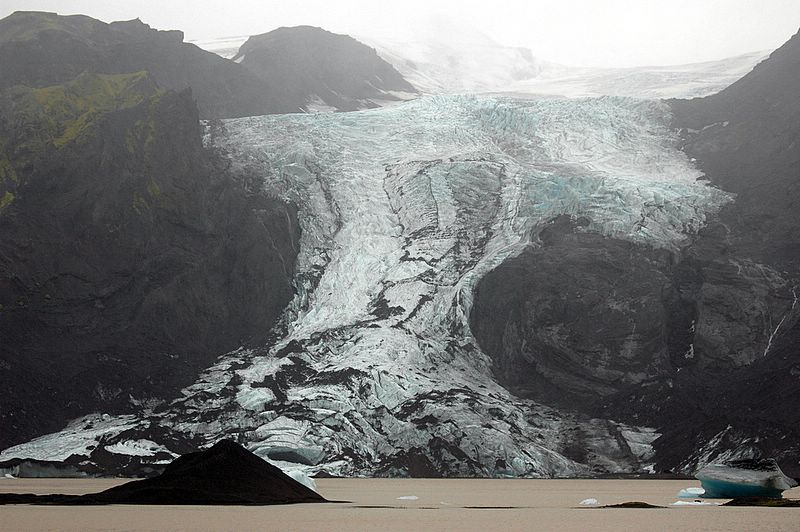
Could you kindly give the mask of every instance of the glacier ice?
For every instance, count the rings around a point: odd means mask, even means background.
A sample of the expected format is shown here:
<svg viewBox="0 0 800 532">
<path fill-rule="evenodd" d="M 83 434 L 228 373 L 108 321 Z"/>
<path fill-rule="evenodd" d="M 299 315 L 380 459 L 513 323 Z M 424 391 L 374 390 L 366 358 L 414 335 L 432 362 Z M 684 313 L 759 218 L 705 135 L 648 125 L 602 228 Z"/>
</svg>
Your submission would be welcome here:
<svg viewBox="0 0 800 532">
<path fill-rule="evenodd" d="M 701 487 L 689 487 L 680 490 L 677 495 L 678 498 L 684 498 L 691 499 L 701 497 L 705 495 L 705 490 Z"/>
<path fill-rule="evenodd" d="M 288 471 L 285 471 L 286 474 L 296 481 L 302 484 L 312 490 L 317 492 L 317 486 L 315 480 L 307 475 L 302 471 L 298 470 L 292 470 Z"/>
<path fill-rule="evenodd" d="M 766 497 L 780 498 L 783 491 L 797 486 L 797 482 L 784 474 L 774 459 L 748 459 L 723 461 L 712 463 L 699 470 L 694 476 L 700 481 L 705 492 L 703 496 L 707 498 Z"/>
<path fill-rule="evenodd" d="M 300 450 L 291 465 L 308 474 L 323 471 L 338 475 L 390 474 L 416 464 L 454 475 L 571 476 L 599 469 L 613 471 L 646 470 L 652 455 L 650 443 L 659 435 L 651 429 L 585 418 L 515 397 L 493 380 L 489 360 L 472 337 L 468 324 L 473 288 L 484 274 L 528 245 L 537 245 L 536 230 L 559 214 L 585 217 L 588 230 L 656 247 L 676 249 L 703 225 L 706 217 L 730 200 L 730 196 L 698 179 L 703 176 L 677 148 L 667 106 L 658 102 L 613 97 L 572 100 L 547 99 L 531 101 L 463 96 L 436 96 L 381 109 L 352 113 L 267 116 L 229 120 L 206 141 L 225 153 L 239 170 L 262 177 L 266 191 L 299 205 L 302 233 L 294 283 L 296 296 L 273 331 L 274 342 L 261 348 L 241 349 L 222 356 L 165 409 L 141 415 L 79 420 L 63 431 L 3 451 L 0 460 L 21 457 L 62 460 L 73 454 L 89 456 L 95 446 L 147 439 L 171 449 L 171 439 L 209 445 L 223 437 L 236 439 L 266 458 L 275 449 Z M 578 427 L 588 435 L 590 463 L 577 463 L 563 454 L 570 429 Z M 152 427 L 160 427 L 161 440 L 150 435 Z"/>
</svg>

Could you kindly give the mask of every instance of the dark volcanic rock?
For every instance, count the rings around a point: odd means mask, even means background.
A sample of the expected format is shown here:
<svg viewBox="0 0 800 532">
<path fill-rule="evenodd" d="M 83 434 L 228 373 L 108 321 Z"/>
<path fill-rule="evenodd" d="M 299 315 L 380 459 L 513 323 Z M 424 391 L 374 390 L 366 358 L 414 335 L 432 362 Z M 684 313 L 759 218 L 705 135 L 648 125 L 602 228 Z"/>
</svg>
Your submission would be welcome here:
<svg viewBox="0 0 800 532">
<path fill-rule="evenodd" d="M 682 131 L 685 141 L 684 150 L 692 156 L 715 184 L 738 194 L 737 201 L 722 213 L 721 220 L 732 226 L 730 240 L 736 251 L 757 261 L 774 265 L 781 270 L 796 270 L 800 261 L 800 240 L 797 236 L 800 223 L 797 214 L 800 207 L 800 100 L 797 96 L 800 90 L 800 34 L 797 34 L 744 77 L 719 93 L 702 99 L 670 101 L 674 116 L 674 125 Z"/>
<path fill-rule="evenodd" d="M 182 31 L 158 31 L 137 20 L 107 24 L 83 15 L 60 16 L 53 13 L 33 12 L 16 12 L 0 21 L 0 89 L 19 84 L 41 87 L 69 81 L 84 72 L 112 74 L 148 71 L 160 87 L 179 91 L 191 88 L 202 118 L 224 118 L 296 111 L 295 99 L 286 94 L 280 95 L 261 79 L 240 65 L 184 42 Z"/>
<path fill-rule="evenodd" d="M 82 75 L 71 83 L 39 89 L 15 87 L 0 94 L 0 346 L 0 448 L 61 427 L 70 418 L 97 410 L 121 412 L 141 408 L 142 402 L 171 396 L 217 356 L 263 336 L 294 294 L 291 284 L 299 234 L 295 207 L 250 190 L 244 181 L 228 172 L 222 159 L 203 148 L 197 110 L 190 93 L 161 92 L 147 73 L 121 75 Z"/>
<path fill-rule="evenodd" d="M 207 450 L 183 455 L 176 459 L 157 477 L 131 482 L 97 493 L 80 496 L 57 495 L 0 494 L 0 504 L 49 504 L 72 505 L 122 504 L 153 504 L 174 505 L 191 504 L 214 505 L 258 505 L 327 502 L 322 496 L 284 474 L 281 470 L 255 455 L 238 444 L 228 440 L 222 440 Z"/>
<path fill-rule="evenodd" d="M 680 129 L 685 141 L 684 151 L 693 156 L 714 184 L 738 194 L 737 199 L 720 213 L 718 225 L 725 230 L 721 237 L 709 231 L 703 232 L 694 247 L 710 258 L 709 250 L 719 249 L 709 264 L 716 267 L 703 266 L 697 271 L 705 278 L 716 277 L 720 294 L 745 289 L 759 290 L 758 285 L 780 287 L 782 312 L 772 316 L 769 338 L 758 343 L 760 354 L 732 372 L 704 382 L 704 401 L 713 404 L 716 414 L 709 413 L 704 419 L 680 420 L 668 425 L 664 435 L 657 443 L 667 466 L 680 462 L 674 451 L 689 434 L 705 444 L 716 434 L 724 434 L 716 445 L 716 452 L 733 449 L 745 442 L 753 457 L 774 456 L 789 475 L 800 476 L 800 412 L 800 392 L 796 383 L 800 370 L 800 309 L 797 296 L 800 279 L 800 158 L 800 38 L 797 34 L 749 74 L 716 95 L 687 101 L 674 100 L 669 102 L 673 110 L 675 127 Z M 734 265 L 746 265 L 752 275 L 735 275 L 730 271 Z M 682 395 L 689 397 L 698 389 L 696 382 L 685 384 Z M 721 277 L 719 265 L 728 263 L 729 273 Z M 732 326 L 748 325 L 733 315 Z"/>
<path fill-rule="evenodd" d="M 291 28 L 283 27 L 265 34 L 250 37 L 242 46 L 234 59 L 269 82 L 273 90 L 285 99 L 296 98 L 298 107 L 306 108 L 309 104 L 322 103 L 342 111 L 346 111 L 379 106 L 374 100 L 398 100 L 391 92 L 417 93 L 416 89 L 408 82 L 388 63 L 379 57 L 375 50 L 348 36 L 335 34 L 316 27 L 300 26 Z"/>
<path fill-rule="evenodd" d="M 669 306 L 676 290 L 665 272 L 669 266 L 669 254 L 596 234 L 577 232 L 575 223 L 565 216 L 555 220 L 540 232 L 541 246 L 531 246 L 518 256 L 510 258 L 480 281 L 471 315 L 472 329 L 484 349 L 492 355 L 495 373 L 502 383 L 517 394 L 569 408 L 589 407 L 599 399 L 640 383 L 669 369 L 671 365 L 667 321 L 672 318 Z"/>
<path fill-rule="evenodd" d="M 663 434 L 655 443 L 658 469 L 691 471 L 727 450 L 743 457 L 774 456 L 787 475 L 800 475 L 800 387 L 796 386 L 800 370 L 800 306 L 797 299 L 800 271 L 800 98 L 800 33 L 742 79 L 715 96 L 687 101 L 673 100 L 674 125 L 682 134 L 686 149 L 715 185 L 738 195 L 678 253 L 659 252 L 585 232 L 576 221 L 557 220 L 534 236 L 534 243 L 520 255 L 506 260 L 479 283 L 471 316 L 472 330 L 491 359 L 499 381 L 519 394 L 597 416 L 654 426 Z"/>
</svg>

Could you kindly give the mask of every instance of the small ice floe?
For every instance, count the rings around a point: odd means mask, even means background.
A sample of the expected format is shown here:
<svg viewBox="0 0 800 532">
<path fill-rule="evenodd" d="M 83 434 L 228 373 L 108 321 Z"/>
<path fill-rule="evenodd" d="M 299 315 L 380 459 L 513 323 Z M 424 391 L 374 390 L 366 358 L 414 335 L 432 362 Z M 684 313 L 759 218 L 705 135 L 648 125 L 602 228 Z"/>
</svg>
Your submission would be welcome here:
<svg viewBox="0 0 800 532">
<path fill-rule="evenodd" d="M 703 497 L 705 493 L 705 489 L 700 487 L 689 487 L 680 490 L 677 495 L 677 498 L 688 499 L 692 499 L 700 497 Z"/>
<path fill-rule="evenodd" d="M 702 501 L 697 500 L 693 501 L 676 501 L 670 504 L 672 506 L 717 506 L 721 504 L 720 502 Z"/>
<path fill-rule="evenodd" d="M 3 478 L 8 479 L 16 479 L 18 478 L 9 473 L 7 473 L 3 475 Z"/>
<path fill-rule="evenodd" d="M 418 500 L 419 498 L 418 496 L 412 495 L 406 495 L 408 496 L 403 496 L 397 497 L 397 500 Z"/>
<path fill-rule="evenodd" d="M 579 504 L 583 506 L 593 506 L 598 505 L 598 500 L 595 498 L 589 498 L 582 500 Z"/>
<path fill-rule="evenodd" d="M 304 471 L 297 470 L 292 470 L 285 473 L 289 476 L 296 481 L 314 491 L 317 492 L 317 487 L 315 481 L 303 472 Z"/>
</svg>

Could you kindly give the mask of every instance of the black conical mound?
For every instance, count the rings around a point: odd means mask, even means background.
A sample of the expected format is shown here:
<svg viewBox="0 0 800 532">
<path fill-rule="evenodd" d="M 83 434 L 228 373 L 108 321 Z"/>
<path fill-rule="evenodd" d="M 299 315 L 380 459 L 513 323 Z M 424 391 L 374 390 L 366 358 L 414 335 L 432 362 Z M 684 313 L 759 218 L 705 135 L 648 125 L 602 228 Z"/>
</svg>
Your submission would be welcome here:
<svg viewBox="0 0 800 532">
<path fill-rule="evenodd" d="M 8 494 L 0 495 L 0 503 L 87 504 L 153 504 L 174 505 L 187 504 L 210 505 L 256 505 L 327 502 L 322 496 L 286 475 L 281 470 L 265 461 L 235 442 L 222 440 L 207 450 L 184 455 L 174 460 L 159 477 L 131 482 L 98 493 L 75 497 L 60 495 L 47 495 L 43 496 Z"/>
</svg>

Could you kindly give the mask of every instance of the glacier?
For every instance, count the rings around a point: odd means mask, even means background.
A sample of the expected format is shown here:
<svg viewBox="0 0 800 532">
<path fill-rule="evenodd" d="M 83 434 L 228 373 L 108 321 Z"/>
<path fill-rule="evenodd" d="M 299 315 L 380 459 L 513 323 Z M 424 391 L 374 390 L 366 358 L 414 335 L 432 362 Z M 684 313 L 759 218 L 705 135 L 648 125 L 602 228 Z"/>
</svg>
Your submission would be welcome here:
<svg viewBox="0 0 800 532">
<path fill-rule="evenodd" d="M 622 97 L 523 100 L 444 94 L 362 112 L 258 116 L 207 125 L 206 144 L 226 155 L 237 172 L 255 178 L 269 193 L 299 206 L 302 232 L 294 282 L 296 294 L 265 346 L 240 349 L 222 356 L 175 400 L 136 416 L 89 415 L 61 431 L 2 451 L 0 461 L 22 458 L 90 463 L 100 448 L 148 463 L 182 451 L 188 443 L 207 447 L 223 437 L 232 438 L 287 471 L 341 475 L 412 475 L 549 477 L 652 470 L 654 430 L 558 410 L 513 396 L 492 378 L 491 363 L 470 333 L 468 318 L 476 281 L 506 258 L 537 242 L 536 231 L 560 215 L 582 218 L 581 229 L 658 248 L 676 250 L 732 197 L 709 184 L 678 147 L 665 103 Z M 583 434 L 588 453 L 580 460 L 569 457 L 571 437 Z"/>
</svg>

